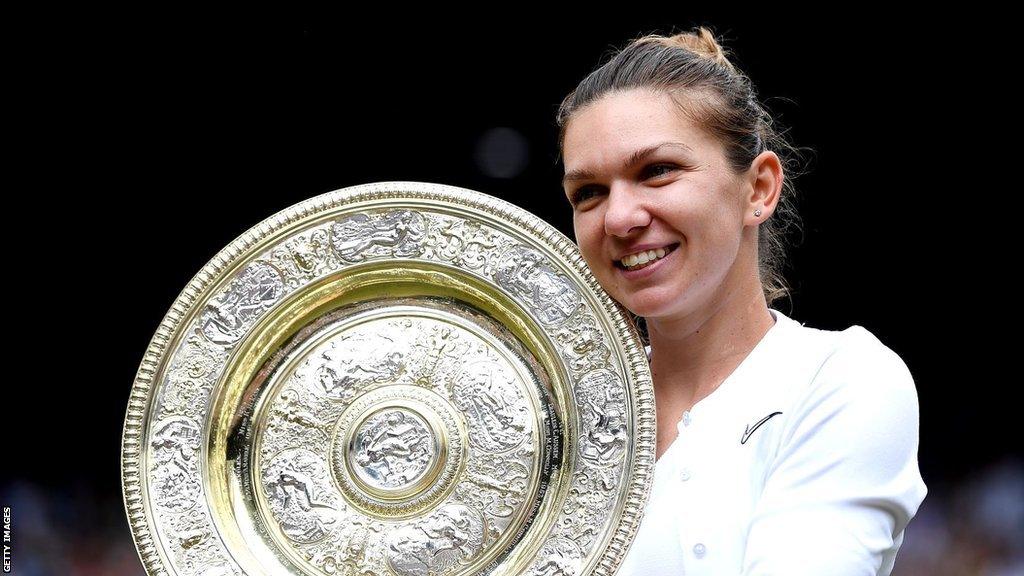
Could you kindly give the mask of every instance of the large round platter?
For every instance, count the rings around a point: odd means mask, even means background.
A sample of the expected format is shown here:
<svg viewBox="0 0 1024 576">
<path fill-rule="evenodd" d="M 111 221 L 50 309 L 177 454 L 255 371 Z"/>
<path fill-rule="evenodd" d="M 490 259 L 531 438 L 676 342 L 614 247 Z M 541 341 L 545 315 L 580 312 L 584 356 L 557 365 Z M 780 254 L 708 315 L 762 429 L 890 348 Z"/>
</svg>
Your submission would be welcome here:
<svg viewBox="0 0 1024 576">
<path fill-rule="evenodd" d="M 122 447 L 122 477 L 126 508 L 137 548 L 148 573 L 214 576 L 234 574 L 393 575 L 531 574 L 536 575 L 613 574 L 632 540 L 652 482 L 655 439 L 653 391 L 644 350 L 624 311 L 599 288 L 571 241 L 534 216 L 501 200 L 462 188 L 418 182 L 382 182 L 338 190 L 290 207 L 252 228 L 215 256 L 184 289 L 158 328 L 138 371 L 127 410 Z"/>
</svg>

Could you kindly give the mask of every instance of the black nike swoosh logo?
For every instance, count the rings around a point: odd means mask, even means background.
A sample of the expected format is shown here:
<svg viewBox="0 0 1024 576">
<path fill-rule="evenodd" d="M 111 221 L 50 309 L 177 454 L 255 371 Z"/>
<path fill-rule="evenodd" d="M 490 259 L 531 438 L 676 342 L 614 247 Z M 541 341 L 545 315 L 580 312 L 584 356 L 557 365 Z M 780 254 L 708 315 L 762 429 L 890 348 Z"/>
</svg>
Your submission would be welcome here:
<svg viewBox="0 0 1024 576">
<path fill-rule="evenodd" d="M 759 421 L 751 428 L 748 425 L 741 439 L 741 444 L 745 444 L 745 443 L 753 433 L 755 431 L 768 420 L 775 416 L 782 414 L 782 412 L 775 412 L 763 418 Z"/>
</svg>

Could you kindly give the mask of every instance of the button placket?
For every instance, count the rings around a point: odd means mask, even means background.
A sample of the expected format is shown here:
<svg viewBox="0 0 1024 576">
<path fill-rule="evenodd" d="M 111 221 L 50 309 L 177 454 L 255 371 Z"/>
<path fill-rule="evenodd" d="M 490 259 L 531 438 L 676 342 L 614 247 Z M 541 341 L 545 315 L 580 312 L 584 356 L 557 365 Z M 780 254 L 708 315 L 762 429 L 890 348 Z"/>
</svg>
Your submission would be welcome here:
<svg viewBox="0 0 1024 576">
<path fill-rule="evenodd" d="M 692 421 L 692 417 L 690 411 L 688 410 L 683 413 L 681 420 L 677 424 L 677 429 L 680 435 L 687 433 L 687 429 L 690 425 Z M 689 467 L 681 463 L 677 474 L 680 481 L 685 482 L 691 479 L 691 472 Z"/>
<path fill-rule="evenodd" d="M 682 435 L 690 425 L 692 421 L 692 418 L 689 411 L 685 411 L 683 414 L 681 419 L 677 423 L 677 431 Z"/>
</svg>

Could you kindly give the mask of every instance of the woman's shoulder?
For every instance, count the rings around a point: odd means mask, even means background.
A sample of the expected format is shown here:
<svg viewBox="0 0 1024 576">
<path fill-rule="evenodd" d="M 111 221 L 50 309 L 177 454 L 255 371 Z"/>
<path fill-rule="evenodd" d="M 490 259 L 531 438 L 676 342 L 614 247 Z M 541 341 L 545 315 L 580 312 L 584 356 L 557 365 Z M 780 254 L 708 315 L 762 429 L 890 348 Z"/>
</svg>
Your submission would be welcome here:
<svg viewBox="0 0 1024 576">
<path fill-rule="evenodd" d="M 825 463 L 841 463 L 839 470 L 847 470 L 843 482 L 855 482 L 860 488 L 884 486 L 898 491 L 899 505 L 909 510 L 901 512 L 902 526 L 912 516 L 926 491 L 917 467 L 920 416 L 918 397 L 913 377 L 902 358 L 868 329 L 858 324 L 842 330 L 833 331 L 802 327 L 803 336 L 809 338 L 831 338 L 830 349 L 810 379 L 804 382 L 787 403 L 779 437 L 785 445 L 780 458 L 793 458 L 796 463 L 807 462 L 800 454 L 812 453 Z"/>
<path fill-rule="evenodd" d="M 801 396 L 832 397 L 850 402 L 860 402 L 876 404 L 884 400 L 916 410 L 918 402 L 915 384 L 907 364 L 894 350 L 885 344 L 872 332 L 863 326 L 855 324 L 843 330 L 830 330 L 814 328 L 795 321 L 793 339 L 804 340 L 805 346 L 815 341 L 820 355 L 820 363 Z"/>
<path fill-rule="evenodd" d="M 810 346 L 822 355 L 823 362 L 822 367 L 850 362 L 861 363 L 865 362 L 869 365 L 883 364 L 889 367 L 901 367 L 906 370 L 906 365 L 898 354 L 883 342 L 872 332 L 863 326 L 855 324 L 841 330 L 822 329 L 809 326 L 778 312 L 778 321 L 788 324 L 790 340 L 799 340 L 803 346 Z"/>
</svg>

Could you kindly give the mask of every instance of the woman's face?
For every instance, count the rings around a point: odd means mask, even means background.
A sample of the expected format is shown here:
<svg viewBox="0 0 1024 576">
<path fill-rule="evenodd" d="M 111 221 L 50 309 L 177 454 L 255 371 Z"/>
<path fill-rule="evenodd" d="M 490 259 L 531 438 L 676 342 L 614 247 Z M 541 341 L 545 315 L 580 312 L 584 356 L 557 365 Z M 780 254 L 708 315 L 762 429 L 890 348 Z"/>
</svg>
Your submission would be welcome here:
<svg viewBox="0 0 1024 576">
<path fill-rule="evenodd" d="M 749 178 L 731 172 L 722 145 L 679 112 L 669 95 L 644 89 L 609 94 L 574 114 L 567 127 L 562 150 L 566 172 L 563 188 L 574 207 L 574 225 L 577 242 L 588 265 L 606 292 L 634 313 L 647 318 L 686 316 L 704 307 L 713 306 L 750 287 L 748 282 L 757 282 L 755 207 L 764 207 L 753 194 Z M 643 252 L 656 258 L 644 267 L 627 270 L 623 258 Z M 745 235 L 748 243 L 748 257 L 741 257 Z"/>
</svg>

